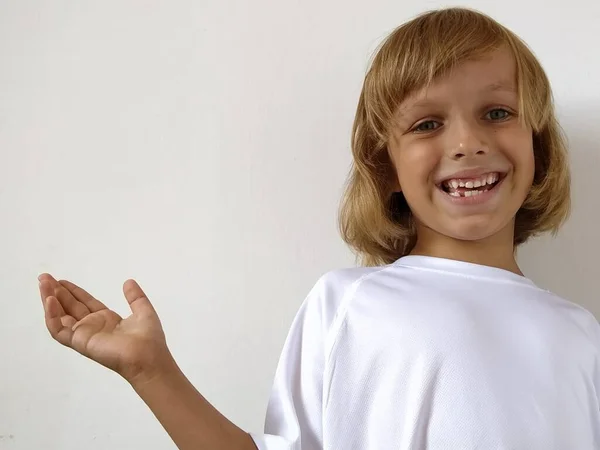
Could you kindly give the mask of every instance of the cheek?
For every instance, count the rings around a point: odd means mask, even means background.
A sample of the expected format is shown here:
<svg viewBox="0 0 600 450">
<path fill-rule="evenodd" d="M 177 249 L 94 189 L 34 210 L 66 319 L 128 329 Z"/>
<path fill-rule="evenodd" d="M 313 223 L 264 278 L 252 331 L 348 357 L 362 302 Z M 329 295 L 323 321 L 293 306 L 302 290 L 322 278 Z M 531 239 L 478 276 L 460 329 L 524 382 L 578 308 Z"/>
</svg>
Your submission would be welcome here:
<svg viewBox="0 0 600 450">
<path fill-rule="evenodd" d="M 533 149 L 533 143 L 531 130 L 519 128 L 519 129 L 512 128 L 496 135 L 497 140 L 496 142 L 497 148 L 501 149 L 503 156 L 507 159 L 513 167 L 515 179 L 514 182 L 519 186 L 528 189 L 533 181 L 535 166 L 535 161 Z"/>
<path fill-rule="evenodd" d="M 512 145 L 515 150 L 511 156 L 513 160 L 513 163 L 518 172 L 519 179 L 529 187 L 533 181 L 535 169 L 535 158 L 532 141 L 530 137 L 524 137 L 518 145 Z"/>
<path fill-rule="evenodd" d="M 407 197 L 420 193 L 424 193 L 424 186 L 432 182 L 434 170 L 439 162 L 436 150 L 429 145 L 421 145 L 415 144 L 404 148 L 398 156 L 397 172 L 401 187 Z"/>
<path fill-rule="evenodd" d="M 526 163 L 527 167 L 527 185 L 529 189 L 533 183 L 535 172 L 535 159 L 534 155 L 533 150 L 529 153 L 529 158 L 528 158 Z"/>
</svg>

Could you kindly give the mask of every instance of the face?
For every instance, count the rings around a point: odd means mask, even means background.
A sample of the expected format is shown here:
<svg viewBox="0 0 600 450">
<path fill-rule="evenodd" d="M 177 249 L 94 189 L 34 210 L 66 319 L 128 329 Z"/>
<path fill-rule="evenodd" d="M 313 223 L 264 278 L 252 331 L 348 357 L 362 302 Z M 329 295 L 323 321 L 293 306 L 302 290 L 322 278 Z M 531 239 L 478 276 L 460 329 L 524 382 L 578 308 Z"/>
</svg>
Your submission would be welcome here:
<svg viewBox="0 0 600 450">
<path fill-rule="evenodd" d="M 460 240 L 483 240 L 508 229 L 512 238 L 515 215 L 527 196 L 534 177 L 534 158 L 531 128 L 519 125 L 515 62 L 507 50 L 501 49 L 482 59 L 463 63 L 447 76 L 406 98 L 399 107 L 388 148 L 389 155 L 395 167 L 399 186 L 416 220 L 419 237 L 424 228 L 429 232 Z"/>
</svg>

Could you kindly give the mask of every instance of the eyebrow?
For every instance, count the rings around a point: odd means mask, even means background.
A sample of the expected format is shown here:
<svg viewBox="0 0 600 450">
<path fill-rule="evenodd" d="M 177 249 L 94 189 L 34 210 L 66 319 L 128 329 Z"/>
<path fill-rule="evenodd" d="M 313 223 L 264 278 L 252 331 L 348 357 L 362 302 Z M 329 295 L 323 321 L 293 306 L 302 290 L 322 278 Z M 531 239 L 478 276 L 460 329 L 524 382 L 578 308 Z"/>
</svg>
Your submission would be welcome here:
<svg viewBox="0 0 600 450">
<path fill-rule="evenodd" d="M 488 85 L 483 88 L 482 91 L 493 91 L 491 92 L 500 91 L 506 91 L 512 93 L 517 93 L 516 89 L 512 83 L 509 84 L 504 82 L 497 82 Z"/>
<path fill-rule="evenodd" d="M 513 94 L 517 94 L 517 90 L 512 83 L 508 83 L 501 81 L 499 82 L 492 83 L 483 87 L 479 92 L 495 92 L 502 91 Z M 398 109 L 398 118 L 403 118 L 404 115 L 409 111 L 416 108 L 425 108 L 439 104 L 435 100 L 423 99 L 417 101 L 402 108 Z"/>
</svg>

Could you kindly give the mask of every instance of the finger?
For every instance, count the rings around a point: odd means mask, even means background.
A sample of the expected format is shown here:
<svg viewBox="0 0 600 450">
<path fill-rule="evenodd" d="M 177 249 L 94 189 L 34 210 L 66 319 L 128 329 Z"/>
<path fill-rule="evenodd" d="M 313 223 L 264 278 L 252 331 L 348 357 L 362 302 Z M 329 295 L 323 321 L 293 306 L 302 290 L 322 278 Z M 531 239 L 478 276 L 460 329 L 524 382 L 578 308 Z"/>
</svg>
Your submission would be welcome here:
<svg viewBox="0 0 600 450">
<path fill-rule="evenodd" d="M 51 274 L 47 273 L 43 273 L 38 276 L 40 292 L 42 303 L 45 303 L 46 298 L 49 296 L 54 295 L 54 289 L 58 283 L 55 279 Z"/>
<path fill-rule="evenodd" d="M 71 329 L 76 320 L 73 317 L 66 315 L 64 310 L 57 298 L 53 296 L 48 296 L 44 302 L 45 308 L 45 320 L 47 328 L 53 338 L 57 341 L 66 346 L 71 347 L 73 332 Z"/>
<path fill-rule="evenodd" d="M 80 320 L 86 316 L 91 312 L 86 305 L 75 298 L 64 286 L 57 282 L 55 283 L 54 290 L 54 296 L 57 298 L 67 314 L 73 317 L 77 320 Z"/>
<path fill-rule="evenodd" d="M 39 284 L 40 298 L 42 302 L 43 306 L 45 306 L 45 301 L 47 297 L 53 295 L 54 293 L 54 289 L 52 284 L 46 277 L 42 276 L 40 276 L 39 280 Z"/>
<path fill-rule="evenodd" d="M 57 298 L 67 314 L 72 316 L 78 320 L 81 319 L 90 313 L 90 311 L 85 304 L 79 301 L 63 286 L 50 274 L 45 273 L 39 276 L 41 291 L 43 287 L 43 299 L 51 295 Z"/>
<path fill-rule="evenodd" d="M 51 295 L 45 298 L 44 302 L 45 318 L 48 319 L 53 319 L 60 318 L 66 315 L 66 314 L 62 306 L 55 297 Z"/>
<path fill-rule="evenodd" d="M 66 315 L 61 317 L 61 322 L 64 327 L 67 327 L 73 331 L 75 331 L 75 326 L 78 322 L 71 316 Z"/>
<path fill-rule="evenodd" d="M 38 280 L 41 282 L 46 281 L 52 283 L 56 282 L 55 278 L 50 274 L 48 273 L 43 273 L 38 276 Z"/>
<path fill-rule="evenodd" d="M 106 306 L 82 288 L 67 280 L 60 280 L 59 284 L 69 291 L 74 298 L 86 306 L 90 312 L 95 312 L 101 310 L 106 309 Z"/>
<path fill-rule="evenodd" d="M 133 313 L 135 314 L 152 315 L 156 315 L 156 313 L 148 298 L 141 288 L 135 280 L 129 279 L 123 284 L 123 291 Z"/>
</svg>

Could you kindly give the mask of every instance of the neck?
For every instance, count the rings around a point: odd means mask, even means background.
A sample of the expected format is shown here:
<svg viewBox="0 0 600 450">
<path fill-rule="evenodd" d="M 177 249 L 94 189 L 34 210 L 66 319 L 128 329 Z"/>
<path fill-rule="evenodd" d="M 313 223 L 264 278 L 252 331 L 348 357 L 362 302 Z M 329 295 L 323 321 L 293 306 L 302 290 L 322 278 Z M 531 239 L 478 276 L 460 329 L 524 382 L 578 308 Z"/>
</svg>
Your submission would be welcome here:
<svg viewBox="0 0 600 450">
<path fill-rule="evenodd" d="M 514 236 L 514 224 L 510 223 L 506 228 L 491 236 L 482 240 L 472 241 L 459 240 L 442 235 L 427 227 L 419 226 L 417 233 L 418 237 L 416 245 L 410 254 L 415 255 L 430 256 L 463 261 L 483 265 L 504 269 L 523 276 L 516 261 L 513 242 Z"/>
</svg>

